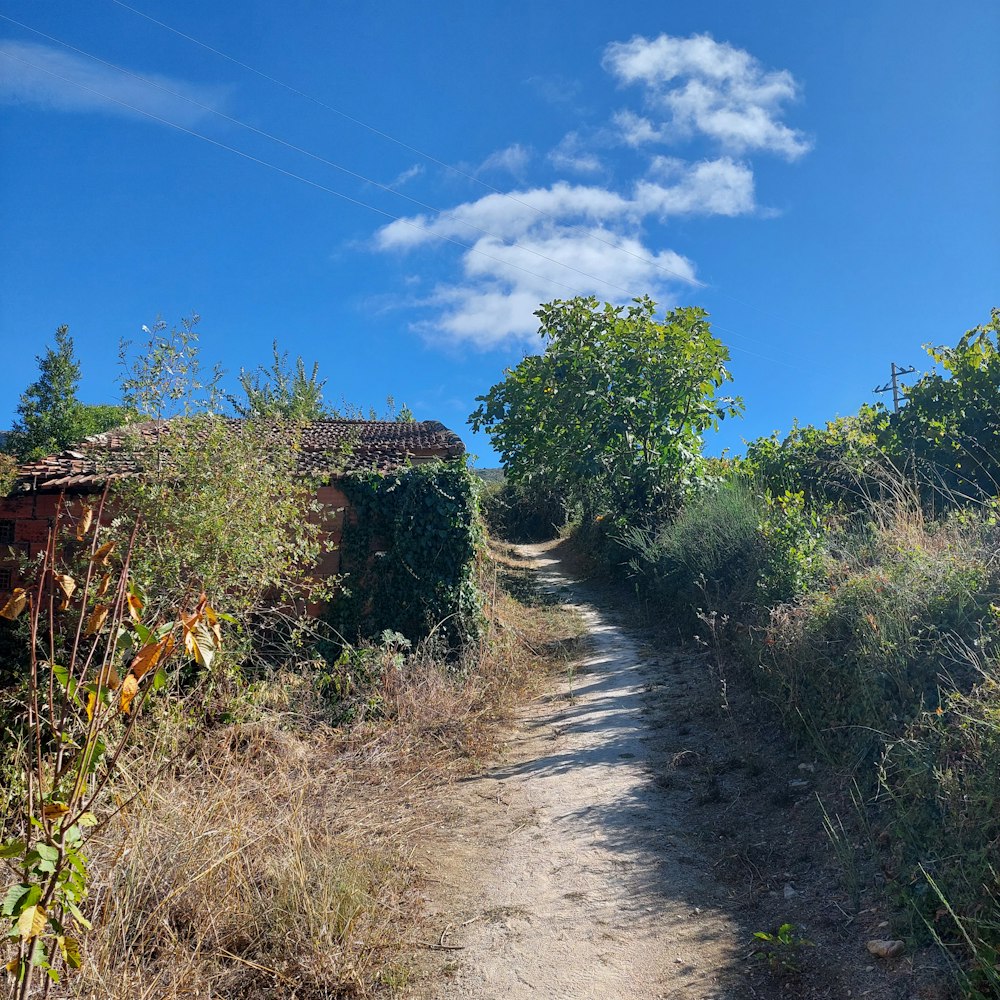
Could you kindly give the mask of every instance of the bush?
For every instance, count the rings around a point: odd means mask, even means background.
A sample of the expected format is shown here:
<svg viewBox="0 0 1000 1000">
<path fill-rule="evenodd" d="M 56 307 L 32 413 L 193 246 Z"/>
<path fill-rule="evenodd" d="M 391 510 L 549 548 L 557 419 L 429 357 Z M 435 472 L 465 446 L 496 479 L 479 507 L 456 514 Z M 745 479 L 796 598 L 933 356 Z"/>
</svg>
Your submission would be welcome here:
<svg viewBox="0 0 1000 1000">
<path fill-rule="evenodd" d="M 710 603 L 716 610 L 726 610 L 753 601 L 757 579 L 766 559 L 764 541 L 760 527 L 765 507 L 742 480 L 732 479 L 706 488 L 694 497 L 675 519 L 658 528 L 633 527 L 624 533 L 625 545 L 632 554 L 630 566 L 664 606 L 692 622 L 694 609 Z"/>
<path fill-rule="evenodd" d="M 893 542 L 892 531 L 869 536 L 858 550 L 866 560 L 860 564 L 841 563 L 839 576 L 825 589 L 808 594 L 794 604 L 774 608 L 764 640 L 767 652 L 762 658 L 763 676 L 780 695 L 780 703 L 791 718 L 803 720 L 812 733 L 822 732 L 827 743 L 871 755 L 883 737 L 898 736 L 906 722 L 937 701 L 939 686 L 969 688 L 974 680 L 967 667 L 948 653 L 955 636 L 982 642 L 983 629 L 993 629 L 990 604 L 997 591 L 997 571 L 990 548 L 983 547 L 982 540 L 952 528 L 924 534 L 919 546 L 910 528 Z"/>
</svg>

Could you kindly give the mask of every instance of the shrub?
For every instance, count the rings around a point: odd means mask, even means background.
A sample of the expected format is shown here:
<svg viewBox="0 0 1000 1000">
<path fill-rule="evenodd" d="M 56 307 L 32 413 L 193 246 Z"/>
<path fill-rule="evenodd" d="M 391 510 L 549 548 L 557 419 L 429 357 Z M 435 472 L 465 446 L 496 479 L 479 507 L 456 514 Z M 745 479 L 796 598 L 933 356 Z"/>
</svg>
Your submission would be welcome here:
<svg viewBox="0 0 1000 1000">
<path fill-rule="evenodd" d="M 872 754 L 882 738 L 900 734 L 902 726 L 928 705 L 937 705 L 939 685 L 971 685 L 973 678 L 948 652 L 955 635 L 975 639 L 991 621 L 990 604 L 998 584 L 990 550 L 979 547 L 955 530 L 923 535 L 923 546 L 916 545 L 911 528 L 904 537 L 894 545 L 891 530 L 868 538 L 861 548 L 866 560 L 860 564 L 841 564 L 840 573 L 827 588 L 807 594 L 793 604 L 774 608 L 764 639 L 763 677 L 778 693 L 784 710 L 832 745 Z"/>
<path fill-rule="evenodd" d="M 777 496 L 765 495 L 759 529 L 763 543 L 763 556 L 759 570 L 758 584 L 764 604 L 770 605 L 789 600 L 807 591 L 822 579 L 826 570 L 826 531 L 823 519 L 816 507 L 808 504 L 803 492 L 787 491 Z"/>
<path fill-rule="evenodd" d="M 730 479 L 706 488 L 695 496 L 673 520 L 658 528 L 633 527 L 624 533 L 625 546 L 632 554 L 630 566 L 663 604 L 693 622 L 693 610 L 709 601 L 719 611 L 752 601 L 758 577 L 767 557 L 760 527 L 765 507 L 741 479 Z"/>
<path fill-rule="evenodd" d="M 532 481 L 512 482 L 505 481 L 495 484 L 488 484 L 481 493 L 480 501 L 483 520 L 490 533 L 496 537 L 510 542 L 527 542 L 544 541 L 556 537 L 562 527 L 566 524 L 568 512 L 562 499 L 553 491 Z"/>
</svg>

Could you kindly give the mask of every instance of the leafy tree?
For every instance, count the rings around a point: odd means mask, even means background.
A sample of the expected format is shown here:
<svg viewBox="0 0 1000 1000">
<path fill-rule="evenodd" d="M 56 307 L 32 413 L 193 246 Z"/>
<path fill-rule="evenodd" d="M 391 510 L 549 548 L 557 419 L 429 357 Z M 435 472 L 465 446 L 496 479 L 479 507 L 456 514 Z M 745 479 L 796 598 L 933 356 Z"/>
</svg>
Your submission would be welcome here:
<svg viewBox="0 0 1000 1000">
<path fill-rule="evenodd" d="M 508 477 L 515 482 L 538 481 L 587 510 L 603 503 L 618 514 L 648 510 L 651 505 L 675 500 L 677 491 L 699 467 L 703 434 L 726 416 L 742 412 L 742 400 L 715 395 L 730 378 L 727 348 L 711 334 L 706 311 L 694 307 L 672 310 L 659 322 L 655 317 L 656 304 L 646 296 L 626 307 L 599 303 L 595 297 L 545 303 L 537 312 L 545 353 L 525 358 L 485 395 L 470 419 L 475 430 L 486 428 L 502 458 Z"/>
<path fill-rule="evenodd" d="M 18 418 L 8 438 L 6 447 L 21 461 L 39 458 L 59 451 L 92 435 L 122 424 L 127 417 L 127 410 L 114 405 L 86 405 L 77 400 L 76 394 L 81 375 L 80 365 L 75 356 L 73 343 L 68 326 L 64 325 L 55 330 L 55 347 L 49 347 L 44 355 L 37 357 L 40 377 L 22 393 L 17 410 Z"/>
<path fill-rule="evenodd" d="M 182 320 L 180 326 L 169 330 L 165 321 L 157 320 L 152 327 L 142 326 L 148 340 L 137 351 L 133 351 L 131 342 L 123 340 L 119 346 L 120 386 L 124 404 L 142 420 L 163 420 L 178 416 L 188 417 L 221 412 L 224 402 L 220 384 L 224 373 L 218 365 L 206 372 L 201 363 L 199 337 L 196 328 L 201 317 L 196 314 Z"/>
<path fill-rule="evenodd" d="M 989 322 L 966 331 L 955 347 L 925 347 L 929 354 L 945 371 L 927 374 L 905 391 L 906 405 L 890 421 L 886 442 L 887 448 L 912 462 L 919 477 L 933 488 L 941 490 L 948 499 L 996 497 L 1000 491 L 1000 308 L 993 308 Z"/>
</svg>

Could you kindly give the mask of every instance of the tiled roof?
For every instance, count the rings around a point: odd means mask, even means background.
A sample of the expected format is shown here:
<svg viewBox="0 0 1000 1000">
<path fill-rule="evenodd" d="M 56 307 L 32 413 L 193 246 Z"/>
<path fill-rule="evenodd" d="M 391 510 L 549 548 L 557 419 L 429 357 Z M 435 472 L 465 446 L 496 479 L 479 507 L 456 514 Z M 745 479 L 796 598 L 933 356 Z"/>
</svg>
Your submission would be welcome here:
<svg viewBox="0 0 1000 1000">
<path fill-rule="evenodd" d="M 287 449 L 298 443 L 297 468 L 301 475 L 336 476 L 367 470 L 391 472 L 411 462 L 458 458 L 466 451 L 460 438 L 438 421 L 398 422 L 323 420 L 290 429 L 287 425 L 271 424 L 264 435 L 270 448 Z M 144 459 L 173 428 L 169 421 L 148 421 L 98 434 L 67 450 L 20 467 L 13 492 L 68 490 L 87 491 L 102 488 L 107 481 L 142 474 Z M 238 434 L 246 421 L 230 418 L 219 418 Z"/>
</svg>

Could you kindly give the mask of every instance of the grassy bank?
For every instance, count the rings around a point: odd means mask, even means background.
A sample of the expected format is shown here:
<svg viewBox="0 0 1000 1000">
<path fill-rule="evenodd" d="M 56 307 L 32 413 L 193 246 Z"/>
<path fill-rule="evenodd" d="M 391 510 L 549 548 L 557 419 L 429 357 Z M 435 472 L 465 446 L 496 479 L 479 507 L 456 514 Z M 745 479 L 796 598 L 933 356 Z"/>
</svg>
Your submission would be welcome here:
<svg viewBox="0 0 1000 1000">
<path fill-rule="evenodd" d="M 899 480 L 890 493 L 852 509 L 808 505 L 801 494 L 772 495 L 744 476 L 734 475 L 695 494 L 679 514 L 661 527 L 625 529 L 613 543 L 624 548 L 640 597 L 671 617 L 682 634 L 698 633 L 723 647 L 732 663 L 781 713 L 790 732 L 839 772 L 845 786 L 862 790 L 859 820 L 887 878 L 886 893 L 904 904 L 895 933 L 913 943 L 937 941 L 951 958 L 964 994 L 972 997 L 1000 995 L 999 822 L 996 806 L 1000 789 L 1000 529 L 995 505 L 979 504 L 932 517 L 916 492 Z"/>
</svg>

